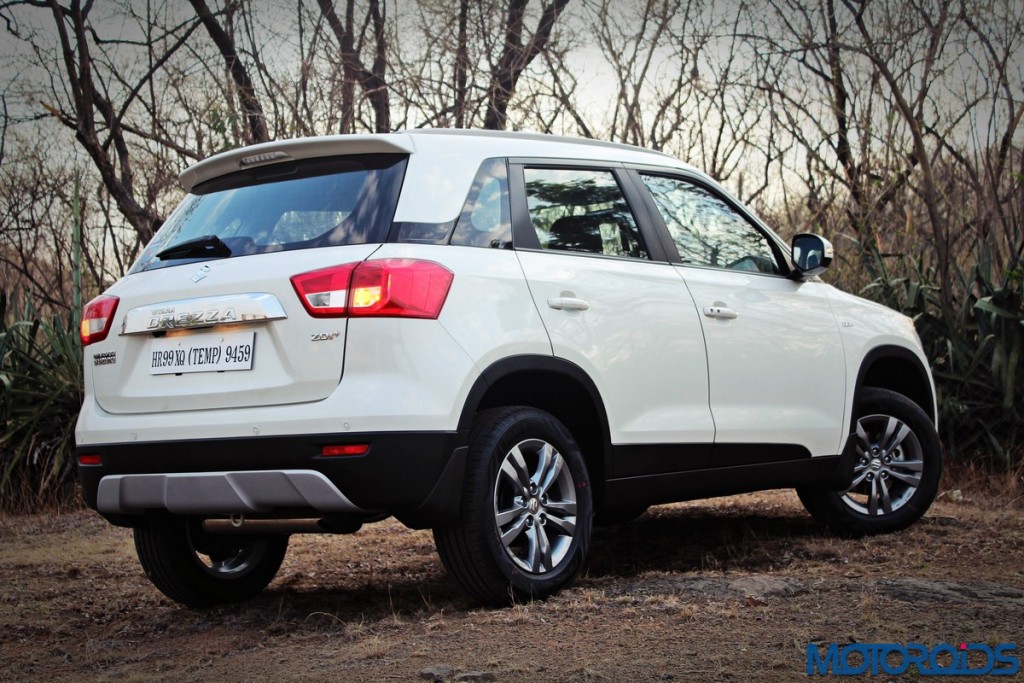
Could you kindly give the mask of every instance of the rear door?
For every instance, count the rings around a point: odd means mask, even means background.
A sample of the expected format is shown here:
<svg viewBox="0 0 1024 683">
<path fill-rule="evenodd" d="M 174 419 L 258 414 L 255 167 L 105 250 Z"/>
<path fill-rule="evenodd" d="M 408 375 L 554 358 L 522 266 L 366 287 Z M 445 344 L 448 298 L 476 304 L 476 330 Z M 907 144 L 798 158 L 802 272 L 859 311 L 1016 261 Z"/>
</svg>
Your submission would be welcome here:
<svg viewBox="0 0 1024 683">
<path fill-rule="evenodd" d="M 622 168 L 598 164 L 551 164 L 524 162 L 510 165 L 516 251 L 532 294 L 550 338 L 554 355 L 578 365 L 594 380 L 604 402 L 614 445 L 693 444 L 695 448 L 640 448 L 616 459 L 611 477 L 685 470 L 704 465 L 715 433 L 708 402 L 707 366 L 702 333 L 694 304 L 671 265 L 667 263 L 660 243 L 646 234 L 629 201 L 632 186 L 622 181 Z"/>
<path fill-rule="evenodd" d="M 343 372 L 347 320 L 343 317 L 314 317 L 307 314 L 292 277 L 338 265 L 357 263 L 369 257 L 386 237 L 394 212 L 406 157 L 395 154 L 363 155 L 291 161 L 214 179 L 193 190 L 157 234 L 128 275 L 106 293 L 120 298 L 111 335 L 87 349 L 86 366 L 98 404 L 110 413 L 140 413 L 285 404 L 321 400 L 337 388 Z M 320 298 L 345 300 L 343 291 L 326 280 Z"/>
</svg>

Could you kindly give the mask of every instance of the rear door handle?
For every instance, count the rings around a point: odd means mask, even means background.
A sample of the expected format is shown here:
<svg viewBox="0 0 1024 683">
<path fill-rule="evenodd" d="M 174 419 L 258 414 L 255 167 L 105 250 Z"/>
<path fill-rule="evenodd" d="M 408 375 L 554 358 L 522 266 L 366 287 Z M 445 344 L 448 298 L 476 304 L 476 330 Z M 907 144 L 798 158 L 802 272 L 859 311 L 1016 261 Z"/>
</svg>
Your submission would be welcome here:
<svg viewBox="0 0 1024 683">
<path fill-rule="evenodd" d="M 716 305 L 716 306 L 703 307 L 703 312 L 706 317 L 721 319 L 734 319 L 738 317 L 737 312 L 733 309 L 726 307 Z"/>
<path fill-rule="evenodd" d="M 548 298 L 547 303 L 550 308 L 558 310 L 571 310 L 584 311 L 589 309 L 589 303 L 579 298 L 565 297 Z"/>
</svg>

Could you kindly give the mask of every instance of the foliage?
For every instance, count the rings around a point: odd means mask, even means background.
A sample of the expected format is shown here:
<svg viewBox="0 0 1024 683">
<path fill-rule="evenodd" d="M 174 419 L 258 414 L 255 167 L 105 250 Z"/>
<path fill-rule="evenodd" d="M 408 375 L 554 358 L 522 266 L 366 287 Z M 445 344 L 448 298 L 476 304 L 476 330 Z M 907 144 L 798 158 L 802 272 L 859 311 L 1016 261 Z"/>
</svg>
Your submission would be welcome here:
<svg viewBox="0 0 1024 683">
<path fill-rule="evenodd" d="M 75 484 L 73 451 L 75 422 L 82 400 L 81 361 L 81 344 L 71 316 L 57 315 L 44 319 L 28 301 L 21 307 L 5 292 L 0 292 L 0 508 L 5 512 L 22 512 L 36 508 L 71 505 L 75 500 Z"/>
<path fill-rule="evenodd" d="M 1020 267 L 1001 274 L 993 272 L 988 244 L 982 243 L 979 247 L 980 256 L 973 267 L 954 266 L 960 298 L 951 318 L 942 315 L 935 270 L 923 267 L 921 256 L 911 263 L 903 256 L 901 266 L 909 275 L 896 275 L 877 251 L 872 252 L 879 275 L 861 294 L 913 317 L 927 355 L 931 359 L 938 397 L 941 437 L 950 457 L 961 462 L 974 462 L 1006 470 L 1019 468 L 1024 462 L 1024 433 L 1022 429 L 1024 398 L 1024 305 Z"/>
</svg>

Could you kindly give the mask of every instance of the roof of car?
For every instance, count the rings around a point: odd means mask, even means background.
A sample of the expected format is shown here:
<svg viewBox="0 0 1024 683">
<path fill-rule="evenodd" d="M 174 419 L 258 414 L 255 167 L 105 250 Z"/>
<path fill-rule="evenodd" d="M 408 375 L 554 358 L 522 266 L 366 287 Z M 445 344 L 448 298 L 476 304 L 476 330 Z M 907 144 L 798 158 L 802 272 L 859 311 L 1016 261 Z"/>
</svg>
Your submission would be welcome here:
<svg viewBox="0 0 1024 683">
<path fill-rule="evenodd" d="M 528 157 L 644 163 L 688 169 L 693 168 L 666 154 L 631 145 L 583 138 L 528 132 L 516 132 L 463 129 L 414 129 L 386 134 L 335 135 L 290 139 L 252 145 L 221 153 L 190 166 L 179 177 L 182 187 L 187 191 L 207 180 L 248 168 L 290 160 L 328 156 L 379 153 L 402 153 L 406 154 L 433 153 L 449 157 L 461 156 L 475 167 L 486 157 Z"/>
<path fill-rule="evenodd" d="M 623 143 L 605 141 L 591 138 L 586 138 L 525 131 L 497 131 L 474 129 L 429 128 L 405 130 L 399 132 L 414 135 L 437 135 L 470 138 L 488 138 L 520 142 L 529 141 L 549 144 L 555 142 L 590 147 L 658 155 L 672 159 L 669 155 L 637 146 Z"/>
</svg>

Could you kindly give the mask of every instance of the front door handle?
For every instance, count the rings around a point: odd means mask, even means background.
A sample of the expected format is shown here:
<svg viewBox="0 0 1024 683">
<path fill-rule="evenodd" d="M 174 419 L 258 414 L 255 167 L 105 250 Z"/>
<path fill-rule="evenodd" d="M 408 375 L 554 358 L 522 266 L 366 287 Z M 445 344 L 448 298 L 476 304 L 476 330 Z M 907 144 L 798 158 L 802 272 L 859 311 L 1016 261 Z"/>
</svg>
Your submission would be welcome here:
<svg viewBox="0 0 1024 683">
<path fill-rule="evenodd" d="M 721 319 L 734 319 L 738 317 L 737 312 L 733 309 L 727 307 L 715 305 L 715 306 L 703 307 L 703 312 L 706 317 Z"/>
<path fill-rule="evenodd" d="M 556 297 L 547 299 L 547 303 L 550 308 L 558 310 L 571 310 L 584 311 L 589 309 L 589 305 L 587 301 L 578 298 L 568 297 Z"/>
</svg>

